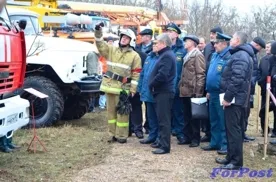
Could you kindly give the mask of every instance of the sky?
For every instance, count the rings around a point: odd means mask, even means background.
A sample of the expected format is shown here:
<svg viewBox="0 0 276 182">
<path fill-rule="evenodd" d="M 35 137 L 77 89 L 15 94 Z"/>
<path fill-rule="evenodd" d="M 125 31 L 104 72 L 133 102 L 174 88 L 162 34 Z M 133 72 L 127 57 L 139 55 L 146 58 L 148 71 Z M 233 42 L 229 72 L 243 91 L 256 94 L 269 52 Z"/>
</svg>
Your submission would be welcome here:
<svg viewBox="0 0 276 182">
<path fill-rule="evenodd" d="M 222 0 L 222 2 L 228 6 L 236 7 L 239 13 L 243 14 L 245 13 L 249 13 L 253 5 L 254 6 L 261 6 L 261 7 L 265 5 L 276 4 L 276 0 Z M 190 3 L 194 0 L 188 0 L 188 3 Z M 204 2 L 204 0 L 198 0 L 201 1 L 203 4 Z M 210 0 L 210 2 L 216 1 L 214 0 Z"/>
</svg>

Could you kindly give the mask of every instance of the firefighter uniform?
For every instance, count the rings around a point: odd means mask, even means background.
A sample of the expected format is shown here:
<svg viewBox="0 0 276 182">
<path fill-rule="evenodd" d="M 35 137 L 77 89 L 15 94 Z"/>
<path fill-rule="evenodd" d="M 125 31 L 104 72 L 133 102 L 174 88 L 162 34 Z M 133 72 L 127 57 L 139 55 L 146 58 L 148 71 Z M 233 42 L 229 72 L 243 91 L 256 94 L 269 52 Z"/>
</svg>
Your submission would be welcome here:
<svg viewBox="0 0 276 182">
<path fill-rule="evenodd" d="M 128 93 L 136 93 L 136 88 L 138 84 L 138 81 L 141 70 L 141 60 L 139 55 L 132 49 L 135 45 L 135 34 L 129 29 L 121 32 L 120 36 L 120 40 L 123 35 L 126 35 L 131 38 L 130 44 L 127 48 L 117 47 L 110 45 L 105 42 L 102 37 L 102 30 L 95 30 L 96 44 L 99 52 L 102 56 L 106 58 L 107 62 L 107 72 L 103 78 L 100 90 L 106 93 L 107 99 L 107 116 L 109 131 L 111 138 L 121 140 L 126 140 L 128 136 L 129 124 L 129 115 L 121 115 L 117 113 L 116 106 L 119 100 L 120 91 L 124 90 Z"/>
</svg>

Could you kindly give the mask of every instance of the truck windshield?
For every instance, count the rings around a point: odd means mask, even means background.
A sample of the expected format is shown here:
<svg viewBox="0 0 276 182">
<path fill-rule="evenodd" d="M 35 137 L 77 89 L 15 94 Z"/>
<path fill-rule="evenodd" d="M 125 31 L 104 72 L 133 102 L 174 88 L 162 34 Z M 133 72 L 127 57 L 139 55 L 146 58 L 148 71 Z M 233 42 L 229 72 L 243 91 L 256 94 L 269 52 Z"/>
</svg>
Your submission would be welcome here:
<svg viewBox="0 0 276 182">
<path fill-rule="evenodd" d="M 0 11 L 0 15 L 1 19 L 0 17 L 0 22 L 2 25 L 3 26 L 10 26 L 11 24 L 7 11 L 5 7 L 1 10 Z"/>
<path fill-rule="evenodd" d="M 24 31 L 25 35 L 36 35 L 36 34 L 41 32 L 41 30 L 37 17 L 32 16 L 20 15 L 11 15 L 10 18 L 11 22 L 14 23 L 18 22 L 20 20 L 25 19 L 27 21 L 27 25 Z"/>
</svg>

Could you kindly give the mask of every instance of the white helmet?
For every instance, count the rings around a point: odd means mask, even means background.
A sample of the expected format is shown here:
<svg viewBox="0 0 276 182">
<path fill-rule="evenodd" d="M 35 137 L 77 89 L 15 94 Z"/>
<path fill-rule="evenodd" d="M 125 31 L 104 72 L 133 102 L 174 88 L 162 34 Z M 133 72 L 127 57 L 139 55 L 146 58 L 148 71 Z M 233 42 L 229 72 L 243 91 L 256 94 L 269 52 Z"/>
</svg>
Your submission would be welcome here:
<svg viewBox="0 0 276 182">
<path fill-rule="evenodd" d="M 134 32 L 130 29 L 121 29 L 120 32 L 120 38 L 119 42 L 120 42 L 123 35 L 125 35 L 129 37 L 130 37 L 131 41 L 130 39 L 130 44 L 129 45 L 134 48 L 135 48 L 136 42 L 135 44 L 136 40 L 136 36 Z"/>
</svg>

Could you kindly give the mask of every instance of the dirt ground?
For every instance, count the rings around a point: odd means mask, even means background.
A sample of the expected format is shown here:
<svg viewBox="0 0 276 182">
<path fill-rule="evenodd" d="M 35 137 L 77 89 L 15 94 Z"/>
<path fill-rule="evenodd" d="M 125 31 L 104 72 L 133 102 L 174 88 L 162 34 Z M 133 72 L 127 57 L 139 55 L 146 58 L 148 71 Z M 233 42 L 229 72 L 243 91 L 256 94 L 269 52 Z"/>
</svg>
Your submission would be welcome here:
<svg viewBox="0 0 276 182">
<path fill-rule="evenodd" d="M 54 181 L 61 182 L 65 181 L 80 182 L 106 182 L 111 181 L 115 182 L 146 181 L 174 181 L 176 182 L 197 181 L 276 181 L 276 175 L 274 174 L 269 178 L 249 178 L 247 173 L 246 177 L 232 178 L 224 178 L 220 177 L 210 178 L 213 168 L 219 167 L 215 162 L 216 152 L 205 152 L 198 148 L 190 148 L 187 146 L 180 146 L 176 144 L 176 139 L 172 136 L 172 148 L 170 154 L 162 155 L 158 156 L 151 153 L 152 149 L 147 145 L 141 145 L 136 137 L 133 136 L 128 139 L 128 143 L 124 144 L 120 144 L 116 143 L 112 144 L 107 144 L 107 125 L 105 119 L 106 112 L 90 113 L 80 120 L 66 123 L 61 123 L 54 127 L 41 129 L 38 130 L 39 137 L 44 143 L 48 151 L 43 153 L 40 147 L 39 152 L 35 154 L 30 153 L 26 151 L 28 144 L 32 138 L 32 130 L 21 130 L 15 133 L 15 143 L 22 145 L 22 150 L 9 154 L 0 153 L 0 181 L 29 181 Z M 269 156 L 266 160 L 262 160 L 262 154 L 257 152 L 258 146 L 258 142 L 262 142 L 263 139 L 256 130 L 255 120 L 254 122 L 255 112 L 252 113 L 248 134 L 259 138 L 254 142 L 246 143 L 244 147 L 244 166 L 254 170 L 267 170 L 271 168 L 276 171 L 276 156 Z M 202 143 L 201 146 L 208 144 Z"/>
</svg>

